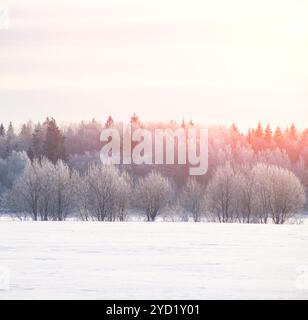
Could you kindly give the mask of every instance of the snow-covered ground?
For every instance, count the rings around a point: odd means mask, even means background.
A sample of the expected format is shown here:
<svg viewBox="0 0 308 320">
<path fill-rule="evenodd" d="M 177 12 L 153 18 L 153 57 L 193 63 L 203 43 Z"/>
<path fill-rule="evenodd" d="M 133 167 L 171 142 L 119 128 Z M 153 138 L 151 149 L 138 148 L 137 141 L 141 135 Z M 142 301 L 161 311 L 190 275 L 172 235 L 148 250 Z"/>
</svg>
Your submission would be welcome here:
<svg viewBox="0 0 308 320">
<path fill-rule="evenodd" d="M 10 268 L 10 290 L 0 292 L 0 299 L 16 298 L 21 299 L 116 299 L 228 299 L 247 298 L 266 299 L 308 299 L 308 289 L 300 290 L 305 274 L 296 274 L 297 268 L 308 266 L 308 225 L 251 225 L 192 223 L 88 223 L 81 222 L 41 223 L 0 221 L 0 265 Z M 0 286 L 3 281 L 4 272 L 0 273 Z"/>
</svg>

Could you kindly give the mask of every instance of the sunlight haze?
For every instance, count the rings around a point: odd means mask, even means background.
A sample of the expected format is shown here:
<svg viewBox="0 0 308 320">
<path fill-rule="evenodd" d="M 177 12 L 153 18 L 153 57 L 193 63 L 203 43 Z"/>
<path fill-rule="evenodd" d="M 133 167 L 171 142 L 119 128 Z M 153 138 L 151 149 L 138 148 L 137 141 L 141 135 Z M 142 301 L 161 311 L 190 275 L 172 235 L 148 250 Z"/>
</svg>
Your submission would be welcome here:
<svg viewBox="0 0 308 320">
<path fill-rule="evenodd" d="M 0 31 L 0 121 L 19 123 L 26 120 L 43 120 L 47 115 L 53 116 L 60 122 L 71 122 L 92 119 L 104 120 L 110 113 L 115 119 L 126 120 L 134 111 L 144 120 L 178 120 L 185 119 L 208 124 L 230 124 L 235 121 L 242 130 L 254 126 L 259 121 L 284 126 L 294 122 L 299 127 L 304 128 L 307 123 L 308 85 L 308 4 L 306 0 L 215 1 L 187 0 L 158 0 L 154 1 L 136 0 L 60 0 L 49 1 L 43 0 L 0 0 L 2 4 L 8 3 L 10 11 L 10 29 Z"/>
</svg>

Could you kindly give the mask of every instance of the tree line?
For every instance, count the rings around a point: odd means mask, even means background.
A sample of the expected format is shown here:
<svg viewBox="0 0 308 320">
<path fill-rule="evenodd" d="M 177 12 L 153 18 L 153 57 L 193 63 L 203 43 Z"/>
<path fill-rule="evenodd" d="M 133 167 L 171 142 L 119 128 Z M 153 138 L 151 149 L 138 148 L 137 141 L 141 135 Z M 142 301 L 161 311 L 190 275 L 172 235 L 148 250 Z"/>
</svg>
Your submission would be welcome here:
<svg viewBox="0 0 308 320">
<path fill-rule="evenodd" d="M 22 125 L 19 131 L 14 128 L 11 122 L 6 130 L 3 124 L 0 124 L 0 157 L 3 159 L 7 158 L 13 151 L 26 151 L 30 159 L 46 157 L 54 163 L 59 159 L 69 161 L 76 156 L 80 156 L 91 153 L 96 153 L 101 149 L 101 145 L 99 137 L 103 128 L 113 127 L 120 127 L 121 122 L 115 122 L 113 118 L 109 116 L 105 123 L 99 122 L 94 119 L 89 122 L 82 122 L 78 124 L 73 124 L 58 126 L 55 119 L 51 118 L 47 118 L 44 122 L 35 124 L 30 121 Z M 278 127 L 273 129 L 268 125 L 264 127 L 259 123 L 255 129 L 249 129 L 246 134 L 240 132 L 235 123 L 229 128 L 222 126 L 213 126 L 209 127 L 210 144 L 216 152 L 231 153 L 234 157 L 240 156 L 243 151 L 257 155 L 273 152 L 281 152 L 293 163 L 303 160 L 307 167 L 308 157 L 308 129 L 299 131 L 294 124 L 284 129 Z M 192 121 L 179 123 L 172 121 L 164 123 L 160 122 L 153 122 L 143 123 L 135 113 L 131 118 L 131 123 L 135 126 L 151 130 L 158 128 L 167 128 L 176 129 L 180 127 L 187 128 L 200 127 Z"/>
<path fill-rule="evenodd" d="M 146 220 L 155 220 L 157 216 L 176 210 L 183 219 L 188 216 L 197 221 L 204 219 L 223 222 L 229 222 L 266 223 L 270 221 L 283 224 L 292 215 L 301 211 L 302 202 L 308 189 L 308 130 L 298 130 L 294 124 L 283 130 L 279 128 L 272 130 L 269 125 L 263 128 L 261 124 L 244 134 L 239 131 L 234 123 L 230 128 L 219 126 L 209 127 L 209 171 L 205 176 L 191 179 L 185 166 L 150 165 L 103 167 L 100 162 L 99 153 L 102 146 L 99 139 L 102 129 L 108 127 L 121 127 L 121 123 L 114 121 L 111 116 L 103 124 L 95 120 L 58 127 L 56 120 L 47 118 L 45 122 L 34 124 L 30 122 L 22 125 L 18 132 L 10 122 L 8 129 L 0 124 L 0 190 L 2 211 L 29 216 L 36 220 L 63 220 L 73 215 L 85 220 L 112 221 L 117 220 L 124 221 L 131 210 L 143 213 Z M 170 129 L 200 127 L 193 122 L 143 123 L 136 114 L 131 117 L 132 126 L 145 128 L 153 131 L 157 128 Z M 297 197 L 297 208 L 293 200 L 280 195 L 289 193 L 286 186 L 291 186 L 296 192 L 292 195 Z M 22 195 L 25 189 L 32 190 L 31 194 Z M 115 192 L 121 198 L 110 196 Z M 106 188 L 103 181 L 114 189 Z M 279 181 L 274 185 L 269 183 L 275 180 Z M 288 204 L 282 199 L 289 199 Z M 276 208 L 284 203 L 283 208 Z M 281 185 L 280 191 L 275 190 Z M 23 186 L 28 181 L 29 186 Z M 97 180 L 99 176 L 104 178 Z M 149 209 L 147 203 L 151 204 Z"/>
<path fill-rule="evenodd" d="M 71 216 L 86 221 L 125 221 L 130 218 L 130 211 L 135 218 L 137 213 L 147 221 L 154 221 L 160 216 L 165 216 L 171 213 L 170 217 L 178 221 L 192 221 L 199 222 L 203 220 L 225 223 L 233 222 L 244 223 L 268 223 L 283 224 L 303 211 L 305 200 L 305 190 L 299 179 L 290 171 L 277 166 L 262 164 L 258 164 L 252 167 L 233 167 L 228 163 L 222 166 L 218 167 L 207 185 L 203 185 L 194 178 L 190 177 L 182 188 L 175 187 L 172 181 L 158 172 L 152 172 L 144 177 L 134 178 L 125 171 L 110 165 L 91 165 L 85 173 L 81 174 L 60 160 L 55 164 L 45 158 L 40 161 L 36 160 L 28 162 L 23 172 L 9 191 L 4 193 L 2 197 L 2 208 L 22 219 L 29 217 L 36 221 L 62 221 Z"/>
<path fill-rule="evenodd" d="M 60 160 L 55 164 L 45 158 L 40 161 L 28 161 L 23 172 L 10 189 L 2 195 L 1 204 L 3 210 L 22 219 L 29 217 L 36 221 L 62 221 L 71 216 L 86 221 L 126 221 L 130 212 L 137 213 L 148 221 L 155 221 L 158 216 L 170 213 L 173 219 L 199 222 L 204 219 L 215 222 L 264 223 L 272 222 L 276 224 L 283 224 L 303 211 L 305 200 L 305 192 L 304 187 L 294 173 L 280 167 L 266 164 L 257 164 L 252 167 L 243 167 L 235 169 L 228 163 L 217 168 L 208 184 L 204 186 L 194 178 L 189 178 L 184 186 L 180 189 L 172 184 L 171 180 L 157 172 L 152 172 L 144 177 L 134 179 L 125 171 L 110 165 L 96 164 L 91 165 L 85 173 L 81 174 Z"/>
</svg>

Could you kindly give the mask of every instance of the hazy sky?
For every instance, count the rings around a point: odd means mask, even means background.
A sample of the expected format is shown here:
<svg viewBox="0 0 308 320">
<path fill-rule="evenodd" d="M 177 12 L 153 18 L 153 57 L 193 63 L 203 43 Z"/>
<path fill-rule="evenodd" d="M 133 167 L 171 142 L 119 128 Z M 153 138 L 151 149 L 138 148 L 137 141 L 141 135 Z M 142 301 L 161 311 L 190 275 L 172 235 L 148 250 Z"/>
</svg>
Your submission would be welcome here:
<svg viewBox="0 0 308 320">
<path fill-rule="evenodd" d="M 29 119 L 42 121 L 47 115 L 56 117 L 60 122 L 87 120 L 93 117 L 104 121 L 109 113 L 118 119 L 127 119 L 134 111 L 147 120 L 193 118 L 196 122 L 229 124 L 235 121 L 243 129 L 260 122 L 284 125 L 294 122 L 301 127 L 307 127 L 308 107 L 308 0 L 302 0 L 150 0 L 8 0 L 11 24 L 9 30 L 0 30 L 0 121 L 13 120 L 16 124 Z"/>
</svg>

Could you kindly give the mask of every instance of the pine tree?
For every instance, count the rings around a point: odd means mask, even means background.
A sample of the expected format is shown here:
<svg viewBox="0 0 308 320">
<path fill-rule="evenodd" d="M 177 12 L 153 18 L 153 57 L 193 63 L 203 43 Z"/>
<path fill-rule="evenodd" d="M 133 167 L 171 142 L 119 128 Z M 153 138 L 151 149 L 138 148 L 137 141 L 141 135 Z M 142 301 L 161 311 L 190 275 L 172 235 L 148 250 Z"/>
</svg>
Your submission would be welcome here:
<svg viewBox="0 0 308 320">
<path fill-rule="evenodd" d="M 233 155 L 236 152 L 238 144 L 240 144 L 241 140 L 241 136 L 240 132 L 237 127 L 235 123 L 234 122 L 231 126 L 230 131 L 229 129 L 230 135 L 230 142 Z"/>
<path fill-rule="evenodd" d="M 38 123 L 35 128 L 34 132 L 32 136 L 31 152 L 33 153 L 33 158 L 35 158 L 39 160 L 39 162 L 42 158 L 43 154 L 43 149 L 44 145 L 45 137 L 44 131 L 42 125 L 39 123 Z"/>
<path fill-rule="evenodd" d="M 182 122 L 181 127 L 184 129 L 186 129 L 186 124 L 184 119 L 182 119 Z"/>
<path fill-rule="evenodd" d="M 275 131 L 274 136 L 274 140 L 279 148 L 282 149 L 284 145 L 284 141 L 282 132 L 280 128 L 281 127 L 277 127 L 277 129 Z"/>
<path fill-rule="evenodd" d="M 288 131 L 286 132 L 289 139 L 294 140 L 294 141 L 297 140 L 297 130 L 294 124 L 292 124 L 290 128 L 286 130 Z"/>
<path fill-rule="evenodd" d="M 307 149 L 308 151 L 308 129 L 305 129 L 301 134 L 298 141 L 298 148 L 300 152 L 304 153 L 304 158 L 306 154 L 307 164 L 307 169 L 308 167 L 308 152 L 305 153 L 304 150 Z"/>
<path fill-rule="evenodd" d="M 105 124 L 105 128 L 110 128 L 114 126 L 114 121 L 112 117 L 110 116 L 109 116 Z"/>
<path fill-rule="evenodd" d="M 131 118 L 131 124 L 134 126 L 140 126 L 141 124 L 141 123 L 139 118 L 136 114 L 135 112 Z"/>
<path fill-rule="evenodd" d="M 19 135 L 22 138 L 27 138 L 31 136 L 32 130 L 32 125 L 30 121 L 29 123 L 25 124 L 23 124 L 20 132 Z"/>
<path fill-rule="evenodd" d="M 67 156 L 65 147 L 64 142 L 65 139 L 56 123 L 55 119 L 51 119 L 46 121 L 47 128 L 46 135 L 46 139 L 44 145 L 44 156 L 48 158 L 49 160 L 55 164 L 60 159 L 64 161 L 67 161 Z"/>
<path fill-rule="evenodd" d="M 13 138 L 15 135 L 14 127 L 13 126 L 12 121 L 11 123 L 10 121 L 9 126 L 7 130 L 7 137 L 9 138 Z"/>
<path fill-rule="evenodd" d="M 231 126 L 231 131 L 235 133 L 239 133 L 239 131 L 235 123 L 234 122 Z"/>
<path fill-rule="evenodd" d="M 12 122 L 10 122 L 6 133 L 6 138 L 5 157 L 8 157 L 11 153 L 12 151 L 17 149 L 17 141 L 14 129 Z"/>
<path fill-rule="evenodd" d="M 253 143 L 254 130 L 253 129 L 249 129 L 247 133 L 247 135 L 246 139 L 249 144 L 252 145 Z"/>
<path fill-rule="evenodd" d="M 306 129 L 301 133 L 300 138 L 300 140 L 303 144 L 304 145 L 308 147 L 308 129 Z"/>
<path fill-rule="evenodd" d="M 257 129 L 256 129 L 255 133 L 255 137 L 259 139 L 262 139 L 263 137 L 263 129 L 261 123 L 258 123 Z"/>
<path fill-rule="evenodd" d="M 268 146 L 270 146 L 270 145 L 272 141 L 272 131 L 269 124 L 268 124 L 265 130 L 264 135 L 264 139 Z"/>
<path fill-rule="evenodd" d="M 0 137 L 5 137 L 6 133 L 4 125 L 1 123 L 0 128 Z"/>
</svg>

